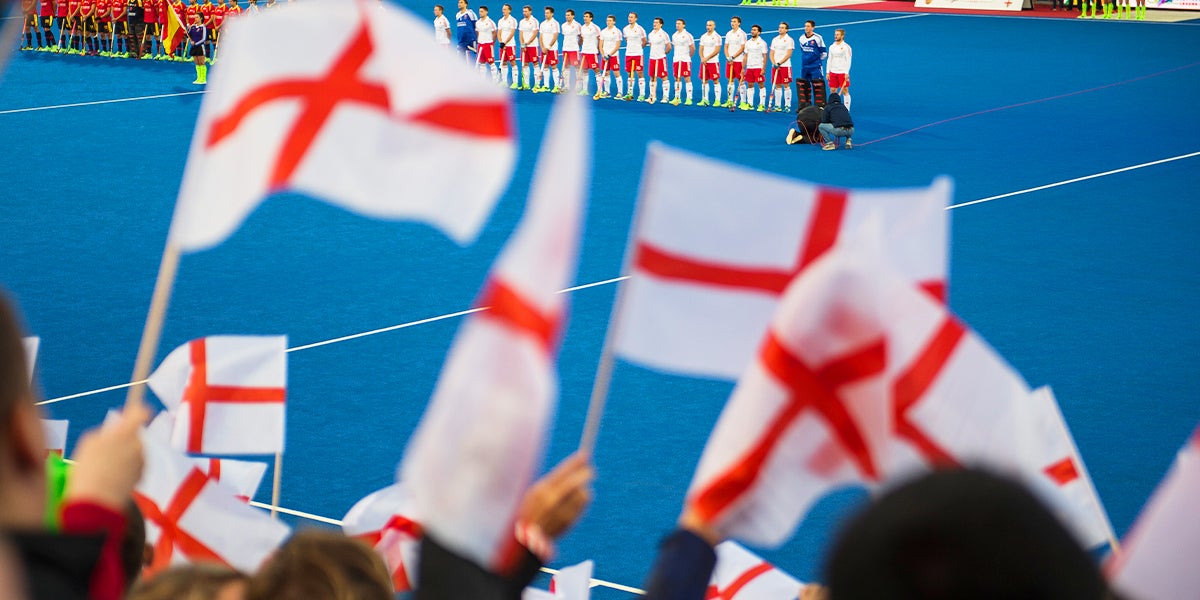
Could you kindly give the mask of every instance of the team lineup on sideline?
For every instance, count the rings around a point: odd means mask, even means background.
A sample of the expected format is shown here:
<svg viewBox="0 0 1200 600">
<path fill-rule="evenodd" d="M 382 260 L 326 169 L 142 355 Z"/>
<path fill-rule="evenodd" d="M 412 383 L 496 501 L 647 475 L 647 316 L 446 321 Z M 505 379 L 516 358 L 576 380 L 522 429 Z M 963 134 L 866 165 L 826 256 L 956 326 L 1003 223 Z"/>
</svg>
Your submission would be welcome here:
<svg viewBox="0 0 1200 600">
<path fill-rule="evenodd" d="M 849 92 L 852 51 L 842 28 L 835 31 L 835 42 L 828 47 L 811 19 L 804 22 L 803 33 L 793 40 L 788 22 L 779 22 L 776 36 L 767 44 L 761 26 L 753 23 L 747 33 L 739 16 L 732 17 L 727 33 L 717 33 L 715 21 L 708 20 L 697 42 L 683 18 L 674 20 L 674 33 L 667 33 L 665 19 L 654 16 L 650 32 L 639 24 L 637 12 L 627 13 L 627 25 L 618 29 L 616 15 L 606 15 L 604 28 L 596 23 L 593 11 L 584 11 L 580 22 L 574 9 L 565 9 L 562 23 L 557 20 L 555 7 L 545 6 L 541 22 L 533 16 L 533 6 L 523 5 L 520 21 L 513 14 L 513 5 L 503 3 L 499 20 L 492 20 L 488 6 L 480 6 L 477 15 L 466 0 L 458 0 L 454 32 L 441 4 L 434 7 L 434 33 L 439 45 L 454 49 L 476 65 L 481 74 L 512 89 L 556 93 L 571 92 L 599 99 L 635 100 L 652 104 L 660 102 L 658 91 L 661 85 L 663 103 L 694 105 L 693 57 L 699 58 L 700 106 L 768 112 L 790 112 L 793 107 L 825 106 L 828 89 L 839 93 L 847 107 L 850 102 Z M 793 94 L 793 56 L 798 52 L 799 69 Z"/>
</svg>

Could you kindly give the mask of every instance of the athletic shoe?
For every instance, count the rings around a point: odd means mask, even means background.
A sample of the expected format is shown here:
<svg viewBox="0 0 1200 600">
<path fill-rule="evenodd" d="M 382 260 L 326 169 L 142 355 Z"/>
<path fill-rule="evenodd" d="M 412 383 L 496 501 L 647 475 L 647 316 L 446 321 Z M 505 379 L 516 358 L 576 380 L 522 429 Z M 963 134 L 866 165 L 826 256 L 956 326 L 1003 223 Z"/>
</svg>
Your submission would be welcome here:
<svg viewBox="0 0 1200 600">
<path fill-rule="evenodd" d="M 785 105 L 782 110 L 781 112 L 791 112 L 791 110 L 790 106 L 786 105 Z"/>
<path fill-rule="evenodd" d="M 691 106 L 693 105 L 693 101 L 690 99 L 689 99 L 685 101 L 684 105 L 687 106 Z"/>
<path fill-rule="evenodd" d="M 681 101 L 677 98 L 669 102 L 672 106 L 676 106 L 680 105 Z"/>
<path fill-rule="evenodd" d="M 577 93 L 577 94 L 582 96 L 586 96 L 590 95 L 587 89 L 585 88 L 581 88 Z"/>
<path fill-rule="evenodd" d="M 197 79 L 192 83 L 195 85 L 200 85 L 204 83 L 198 79 Z"/>
<path fill-rule="evenodd" d="M 721 107 L 726 108 L 733 108 L 735 103 L 731 100 L 729 100 L 727 101 L 721 105 Z"/>
<path fill-rule="evenodd" d="M 647 103 L 652 105 L 656 103 L 656 101 L 654 97 L 651 97 L 646 100 Z"/>
<path fill-rule="evenodd" d="M 749 110 L 753 110 L 754 107 L 750 104 L 745 102 L 743 102 L 738 105 L 739 109 L 744 111 Z"/>
<path fill-rule="evenodd" d="M 847 139 L 844 145 L 844 148 L 848 150 L 852 149 L 853 147 L 852 143 L 850 139 Z"/>
<path fill-rule="evenodd" d="M 535 86 L 532 88 L 532 92 L 536 94 L 536 93 L 540 93 L 543 89 L 543 88 L 539 86 Z"/>
<path fill-rule="evenodd" d="M 514 83 L 509 86 L 510 89 L 515 90 L 519 89 L 519 87 L 520 87 L 518 83 Z"/>
<path fill-rule="evenodd" d="M 555 86 L 551 91 L 551 93 L 556 94 L 560 94 L 564 91 L 561 87 Z"/>
<path fill-rule="evenodd" d="M 785 140 L 786 144 L 790 145 L 794 145 L 793 136 L 797 131 L 794 129 L 789 129 L 789 131 L 786 135 Z"/>
<path fill-rule="evenodd" d="M 766 112 L 766 110 L 765 106 L 761 105 L 757 108 L 758 113 L 759 112 Z"/>
<path fill-rule="evenodd" d="M 822 150 L 829 151 L 835 150 L 837 146 L 833 143 L 826 143 L 822 146 Z"/>
<path fill-rule="evenodd" d="M 593 100 L 599 100 L 605 97 L 603 93 L 604 92 L 598 92 L 593 96 Z"/>
<path fill-rule="evenodd" d="M 532 88 L 531 87 L 528 83 L 524 84 L 519 88 L 522 90 L 528 91 Z"/>
<path fill-rule="evenodd" d="M 709 102 L 706 100 L 702 100 L 701 102 L 697 104 L 697 106 L 702 107 L 704 107 L 709 106 Z"/>
</svg>

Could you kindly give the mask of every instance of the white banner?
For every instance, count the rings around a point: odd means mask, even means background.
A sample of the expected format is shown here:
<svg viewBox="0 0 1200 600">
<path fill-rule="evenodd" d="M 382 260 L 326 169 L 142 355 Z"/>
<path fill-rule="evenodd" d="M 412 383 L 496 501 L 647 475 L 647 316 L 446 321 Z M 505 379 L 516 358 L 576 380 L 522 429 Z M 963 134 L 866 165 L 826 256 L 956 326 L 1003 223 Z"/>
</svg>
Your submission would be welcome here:
<svg viewBox="0 0 1200 600">
<path fill-rule="evenodd" d="M 1018 11 L 1022 9 L 1025 0 L 915 0 L 914 6 L 918 8 L 940 8 L 966 10 Z"/>
<path fill-rule="evenodd" d="M 1151 0 L 1145 5 L 1151 9 L 1163 9 L 1186 10 L 1200 10 L 1200 0 Z"/>
</svg>

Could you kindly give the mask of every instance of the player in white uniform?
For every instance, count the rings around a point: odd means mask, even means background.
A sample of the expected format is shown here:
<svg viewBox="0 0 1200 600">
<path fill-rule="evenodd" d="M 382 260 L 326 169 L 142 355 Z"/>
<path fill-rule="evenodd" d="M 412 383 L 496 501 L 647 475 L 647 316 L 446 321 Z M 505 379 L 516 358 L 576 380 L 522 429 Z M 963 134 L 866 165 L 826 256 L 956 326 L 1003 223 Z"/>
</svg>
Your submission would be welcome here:
<svg viewBox="0 0 1200 600">
<path fill-rule="evenodd" d="M 647 44 L 646 37 L 646 31 L 637 23 L 638 15 L 634 12 L 630 12 L 628 16 L 628 24 L 623 30 L 623 35 L 626 41 L 626 48 L 625 69 L 629 83 L 624 99 L 628 101 L 633 100 L 633 90 L 635 78 L 638 83 L 639 101 L 645 101 L 645 82 L 643 63 L 643 55 L 644 49 Z"/>
<path fill-rule="evenodd" d="M 523 10 L 523 17 L 518 24 L 518 42 L 520 46 L 522 70 L 522 84 L 519 89 L 531 90 L 530 65 L 539 66 L 535 74 L 540 81 L 540 66 L 538 60 L 538 48 L 539 22 L 532 15 L 532 9 L 531 5 L 524 5 Z"/>
<path fill-rule="evenodd" d="M 594 22 L 594 14 L 590 11 L 585 11 L 583 15 L 583 24 L 580 29 L 581 43 L 581 60 L 582 74 L 578 94 L 583 95 L 588 95 L 588 71 L 594 72 L 598 92 L 600 91 L 602 78 L 600 70 L 599 49 L 599 38 L 602 30 Z"/>
<path fill-rule="evenodd" d="M 561 31 L 560 23 L 554 18 L 554 9 L 548 6 L 544 8 L 545 19 L 539 26 L 539 45 L 541 57 L 539 62 L 541 74 L 539 81 L 535 81 L 533 92 L 548 91 L 555 93 L 561 92 L 559 71 L 557 67 L 558 63 L 558 41 Z"/>
<path fill-rule="evenodd" d="M 477 66 L 481 73 L 486 73 L 490 71 L 491 77 L 494 82 L 499 82 L 499 74 L 496 67 L 494 57 L 495 36 L 497 29 L 496 23 L 488 16 L 490 10 L 485 6 L 479 6 L 479 18 L 475 23 L 477 42 Z"/>
<path fill-rule="evenodd" d="M 510 89 L 515 89 L 519 87 L 520 77 L 516 55 L 517 40 L 516 31 L 518 26 L 517 21 L 512 15 L 512 5 L 507 3 L 502 5 L 502 17 L 497 23 L 497 35 L 500 46 L 500 58 L 502 81 L 506 86 L 510 83 L 509 79 L 510 67 L 512 77 Z"/>
<path fill-rule="evenodd" d="M 607 74 L 611 72 L 615 79 L 616 96 L 621 97 L 623 85 L 618 56 L 622 39 L 621 30 L 615 27 L 615 15 L 608 15 L 606 19 L 607 27 L 601 31 L 599 37 L 600 45 L 601 75 L 601 82 L 598 86 L 598 91 L 593 99 L 597 99 L 609 97 L 609 79 Z"/>
<path fill-rule="evenodd" d="M 687 95 L 686 105 L 692 105 L 693 91 L 693 85 L 691 79 L 691 57 L 695 52 L 695 38 L 685 29 L 686 25 L 684 19 L 676 19 L 676 32 L 672 35 L 673 57 L 673 68 L 675 96 L 670 103 L 676 106 L 680 104 L 681 90 L 685 90 Z"/>
<path fill-rule="evenodd" d="M 829 90 L 839 92 L 847 111 L 850 107 L 850 97 L 848 90 L 850 83 L 849 73 L 852 60 L 852 48 L 844 41 L 845 31 L 839 28 L 835 30 L 835 42 L 828 47 L 828 60 L 827 65 Z"/>
<path fill-rule="evenodd" d="M 770 57 L 772 65 L 772 106 L 774 111 L 789 111 L 792 98 L 791 79 L 791 58 L 795 48 L 795 42 L 788 34 L 788 26 L 787 22 L 781 22 L 775 39 L 771 42 L 770 51 Z"/>
<path fill-rule="evenodd" d="M 743 110 L 752 110 L 754 106 L 754 96 L 756 88 L 762 97 L 757 109 L 761 112 L 766 110 L 767 94 L 764 85 L 764 72 L 768 47 L 765 41 L 761 36 L 761 26 L 753 25 L 750 30 L 750 37 L 745 44 L 744 51 L 746 59 L 744 79 L 749 94 L 743 94 L 742 104 L 738 107 Z"/>
<path fill-rule="evenodd" d="M 562 62 L 563 88 L 567 90 L 573 90 L 578 88 L 578 75 L 580 63 L 580 50 L 581 24 L 575 20 L 575 12 L 568 8 L 565 12 L 565 20 L 561 27 L 562 47 Z"/>
<path fill-rule="evenodd" d="M 646 35 L 649 46 L 649 63 L 648 67 L 650 80 L 649 96 L 646 101 L 653 105 L 657 100 L 657 83 L 661 79 L 664 102 L 670 101 L 670 81 L 668 77 L 667 58 L 667 53 L 671 51 L 671 36 L 662 28 L 665 20 L 656 16 L 653 20 L 652 30 Z"/>
<path fill-rule="evenodd" d="M 699 41 L 701 67 L 700 72 L 700 77 L 702 89 L 700 106 L 709 106 L 709 88 L 711 87 L 714 94 L 713 105 L 718 107 L 722 105 L 721 99 L 720 76 L 720 55 L 723 43 L 721 35 L 715 32 L 715 22 L 710 20 L 706 22 L 706 30 Z"/>
<path fill-rule="evenodd" d="M 434 12 L 435 18 L 433 22 L 435 33 L 435 41 L 441 46 L 447 48 L 450 46 L 450 25 L 448 19 L 444 14 L 444 7 L 441 5 L 434 5 Z"/>
<path fill-rule="evenodd" d="M 747 38 L 746 33 L 740 29 L 741 21 L 740 17 L 734 16 L 731 20 L 731 29 L 725 36 L 724 52 L 726 59 L 726 76 L 728 83 L 728 99 L 724 106 L 731 109 L 734 107 L 735 91 L 744 100 L 746 90 L 743 75 L 745 59 L 745 45 Z"/>
</svg>

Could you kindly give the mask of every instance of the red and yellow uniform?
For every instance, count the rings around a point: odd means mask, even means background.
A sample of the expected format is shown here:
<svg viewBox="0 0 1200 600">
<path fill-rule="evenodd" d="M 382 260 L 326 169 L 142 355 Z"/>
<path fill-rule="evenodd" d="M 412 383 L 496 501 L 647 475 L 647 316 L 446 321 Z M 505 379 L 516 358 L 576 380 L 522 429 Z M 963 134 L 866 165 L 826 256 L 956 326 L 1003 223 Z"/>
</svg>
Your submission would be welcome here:
<svg viewBox="0 0 1200 600">
<path fill-rule="evenodd" d="M 226 17 L 229 18 L 235 18 L 242 14 L 242 9 L 236 0 L 232 0 L 228 7 Z"/>
<path fill-rule="evenodd" d="M 213 26 L 216 28 L 220 28 L 227 16 L 228 12 L 228 6 L 222 1 L 213 8 L 212 15 Z"/>
<path fill-rule="evenodd" d="M 211 2 L 206 0 L 205 2 L 199 6 L 199 11 L 201 15 L 201 22 L 209 31 L 210 39 L 213 26 L 213 20 L 212 20 L 215 7 Z"/>
</svg>

